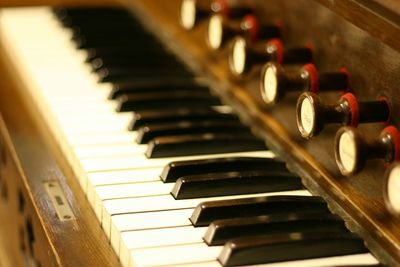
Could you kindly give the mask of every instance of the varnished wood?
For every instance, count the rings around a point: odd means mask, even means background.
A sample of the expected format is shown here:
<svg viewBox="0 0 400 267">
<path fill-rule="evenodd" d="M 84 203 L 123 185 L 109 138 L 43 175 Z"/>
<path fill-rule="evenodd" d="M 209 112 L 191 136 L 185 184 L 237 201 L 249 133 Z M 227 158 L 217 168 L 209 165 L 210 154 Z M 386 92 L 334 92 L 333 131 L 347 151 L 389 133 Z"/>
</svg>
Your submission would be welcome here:
<svg viewBox="0 0 400 267">
<path fill-rule="evenodd" d="M 3 0 L 1 1 L 0 2 L 0 7 L 6 7 L 29 6 L 39 6 L 43 5 L 56 6 L 72 6 L 70 7 L 77 6 L 114 6 L 119 4 L 116 0 L 83 0 L 85 1 L 77 0 Z"/>
<path fill-rule="evenodd" d="M 326 0 L 317 0 L 321 3 L 345 18 L 358 27 L 366 31 L 373 36 L 381 40 L 381 42 L 385 43 L 395 49 L 400 50 L 400 41 L 397 37 L 400 33 L 400 5 L 398 1 L 382 0 L 338 0 L 334 1 Z"/>
</svg>

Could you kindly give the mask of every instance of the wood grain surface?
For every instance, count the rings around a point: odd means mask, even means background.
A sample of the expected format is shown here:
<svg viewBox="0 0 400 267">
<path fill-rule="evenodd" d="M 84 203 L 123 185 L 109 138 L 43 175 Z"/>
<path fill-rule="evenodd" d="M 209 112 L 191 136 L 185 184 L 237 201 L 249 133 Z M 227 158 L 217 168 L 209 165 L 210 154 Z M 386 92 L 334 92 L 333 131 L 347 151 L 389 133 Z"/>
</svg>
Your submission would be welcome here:
<svg viewBox="0 0 400 267">
<path fill-rule="evenodd" d="M 110 6 L 118 5 L 118 4 L 117 0 L 83 0 L 85 1 L 77 0 L 1 0 L 0 3 L 0 7 L 5 7 L 28 6 L 38 6 L 42 5 L 57 6 L 72 6 L 70 7 L 77 6 Z"/>
</svg>

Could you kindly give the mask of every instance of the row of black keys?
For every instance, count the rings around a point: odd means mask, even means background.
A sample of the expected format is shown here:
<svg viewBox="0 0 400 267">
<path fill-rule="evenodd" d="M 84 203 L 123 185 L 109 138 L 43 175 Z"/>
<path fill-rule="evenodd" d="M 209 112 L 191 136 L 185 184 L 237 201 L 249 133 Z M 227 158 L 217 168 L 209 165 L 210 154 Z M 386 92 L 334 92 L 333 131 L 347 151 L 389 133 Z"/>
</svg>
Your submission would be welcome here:
<svg viewBox="0 0 400 267">
<path fill-rule="evenodd" d="M 233 266 L 245 264 L 253 264 L 349 254 L 366 252 L 363 241 L 356 236 L 348 232 L 340 218 L 330 213 L 325 203 L 320 197 L 300 196 L 271 196 L 203 202 L 197 206 L 190 219 L 194 227 L 209 226 L 203 239 L 209 246 L 220 245 L 225 245 L 223 253 L 230 256 L 219 258 L 220 262 L 225 266 Z M 245 194 L 259 192 L 273 192 L 303 189 L 300 178 L 288 172 L 284 163 L 273 159 L 257 158 L 223 158 L 189 161 L 173 162 L 165 166 L 160 178 L 165 182 L 176 182 L 172 194 L 178 199 L 189 197 L 191 198 L 235 194 Z M 261 175 L 254 179 L 245 176 L 250 173 Z M 212 173 L 204 174 L 205 170 Z"/>
<path fill-rule="evenodd" d="M 104 9 L 78 9 L 70 10 L 60 9 L 55 12 L 64 25 L 72 28 L 74 33 L 73 39 L 79 48 L 89 49 L 87 61 L 99 75 L 101 81 L 113 82 L 114 86 L 109 98 L 119 101 L 119 111 L 134 111 L 134 119 L 129 129 L 138 131 L 138 144 L 149 143 L 151 153 L 146 153 L 151 157 L 159 157 L 198 154 L 210 154 L 214 153 L 266 149 L 262 141 L 253 136 L 246 127 L 242 125 L 236 116 L 230 113 L 218 112 L 213 106 L 221 104 L 218 98 L 209 93 L 208 88 L 195 82 L 195 78 L 171 55 L 167 52 L 125 11 Z M 348 232 L 339 218 L 329 213 L 325 202 L 317 197 L 285 196 L 273 196 L 208 202 L 204 202 L 197 207 L 191 217 L 194 227 L 210 225 L 204 239 L 208 245 L 226 245 L 228 257 L 220 258 L 222 265 L 228 266 L 337 255 L 366 252 L 362 240 Z M 300 178 L 288 172 L 284 163 L 273 159 L 251 158 L 223 158 L 219 159 L 178 162 L 170 163 L 164 170 L 161 177 L 164 182 L 176 182 L 171 194 L 177 199 L 182 199 L 303 189 Z M 162 143 L 169 138 L 175 141 Z M 200 133 L 202 138 L 193 138 Z"/>
<path fill-rule="evenodd" d="M 119 10 L 106 10 L 98 9 L 87 12 L 80 10 L 57 10 L 56 14 L 65 25 L 72 28 L 74 35 L 73 39 L 79 48 L 89 49 L 87 61 L 93 66 L 93 71 L 98 73 L 101 81 L 107 81 L 112 83 L 114 87 L 109 97 L 116 100 L 119 104 L 118 111 L 133 111 L 135 117 L 130 128 L 138 131 L 137 143 L 142 144 L 148 144 L 147 156 L 151 158 L 202 154 L 262 150 L 266 149 L 264 142 L 252 134 L 248 127 L 243 126 L 235 115 L 231 113 L 219 112 L 217 106 L 221 105 L 220 99 L 210 93 L 209 88 L 196 82 L 195 76 L 191 73 L 173 56 L 169 53 L 126 12 Z"/>
</svg>

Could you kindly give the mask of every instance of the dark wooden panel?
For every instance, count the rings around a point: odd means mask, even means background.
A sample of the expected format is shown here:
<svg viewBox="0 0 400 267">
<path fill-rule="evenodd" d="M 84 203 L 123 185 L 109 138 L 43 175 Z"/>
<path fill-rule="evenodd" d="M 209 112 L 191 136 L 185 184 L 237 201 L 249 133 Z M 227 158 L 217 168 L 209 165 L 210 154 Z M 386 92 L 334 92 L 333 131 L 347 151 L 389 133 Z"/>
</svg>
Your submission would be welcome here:
<svg viewBox="0 0 400 267">
<path fill-rule="evenodd" d="M 2 0 L 0 3 L 0 7 L 4 7 L 27 6 L 38 6 L 42 5 L 61 6 L 112 6 L 116 5 L 117 1 L 115 0 L 83 0 L 85 1 L 77 0 Z"/>
<path fill-rule="evenodd" d="M 372 35 L 400 52 L 400 41 L 398 37 L 400 32 L 400 5 L 398 1 L 394 0 L 334 0 L 336 1 L 328 0 L 316 0 L 318 1 L 345 18 L 362 29 L 367 31 Z"/>
</svg>

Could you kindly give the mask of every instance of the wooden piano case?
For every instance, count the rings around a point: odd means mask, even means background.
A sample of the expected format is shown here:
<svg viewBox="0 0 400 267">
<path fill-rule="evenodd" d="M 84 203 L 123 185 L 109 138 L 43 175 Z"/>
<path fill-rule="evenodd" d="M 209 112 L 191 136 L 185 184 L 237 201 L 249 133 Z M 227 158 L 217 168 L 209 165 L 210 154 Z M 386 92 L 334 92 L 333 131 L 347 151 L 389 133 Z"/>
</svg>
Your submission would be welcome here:
<svg viewBox="0 0 400 267">
<path fill-rule="evenodd" d="M 217 94 L 234 107 L 244 122 L 251 126 L 254 131 L 265 139 L 268 145 L 286 161 L 291 169 L 301 175 L 305 184 L 314 194 L 323 196 L 329 204 L 331 209 L 345 219 L 349 228 L 361 235 L 367 245 L 382 263 L 392 266 L 400 266 L 400 220 L 387 212 L 382 197 L 383 174 L 386 167 L 379 161 L 371 161 L 361 173 L 347 178 L 340 175 L 335 163 L 333 153 L 333 141 L 337 126 L 329 127 L 319 136 L 307 142 L 301 138 L 296 127 L 295 116 L 296 95 L 289 96 L 273 108 L 265 108 L 258 92 L 258 77 L 245 81 L 237 81 L 230 76 L 227 67 L 226 53 L 212 54 L 206 47 L 204 40 L 204 24 L 188 33 L 178 25 L 179 0 L 160 1 L 156 0 L 131 1 L 119 0 L 141 19 L 144 25 L 153 32 L 194 71 L 206 77 Z M 117 266 L 118 263 L 73 176 L 67 162 L 40 119 L 35 117 L 35 110 L 24 97 L 22 88 L 11 92 L 2 85 L 0 89 L 0 106 L 11 135 L 6 147 L 15 146 L 13 159 L 20 162 L 16 181 L 25 181 L 8 186 L 9 204 L 0 204 L 14 207 L 15 216 L 20 222 L 18 226 L 24 233 L 14 233 L 17 240 L 25 240 L 24 246 L 16 241 L 15 247 L 30 252 L 29 242 L 20 236 L 26 235 L 26 220 L 30 217 L 34 229 L 39 228 L 36 235 L 43 237 L 43 249 L 50 247 L 50 257 L 37 256 L 36 261 L 45 266 L 50 266 L 54 263 L 64 266 Z M 362 100 L 374 99 L 384 94 L 391 102 L 393 113 L 390 123 L 399 127 L 400 49 L 400 7 L 396 1 L 339 0 L 335 1 L 323 0 L 310 1 L 306 0 L 243 0 L 257 7 L 258 16 L 267 22 L 280 22 L 283 26 L 285 43 L 289 46 L 309 44 L 313 47 L 315 63 L 320 71 L 337 70 L 344 67 L 350 72 L 351 90 Z M 44 180 L 59 180 L 77 219 L 72 223 L 61 223 L 55 220 L 42 186 Z M 36 214 L 19 214 L 18 209 L 18 194 L 24 196 L 25 202 L 34 207 Z M 373 124 L 359 127 L 361 132 L 372 134 L 379 132 L 385 125 Z M 21 102 L 26 116 L 21 119 L 14 103 Z M 338 95 L 327 95 L 327 99 L 336 99 Z M 74 257 L 79 257 L 79 265 L 74 261 Z M 78 251 L 88 252 L 77 256 Z M 2 213 L 9 209 L 2 208 Z"/>
</svg>

